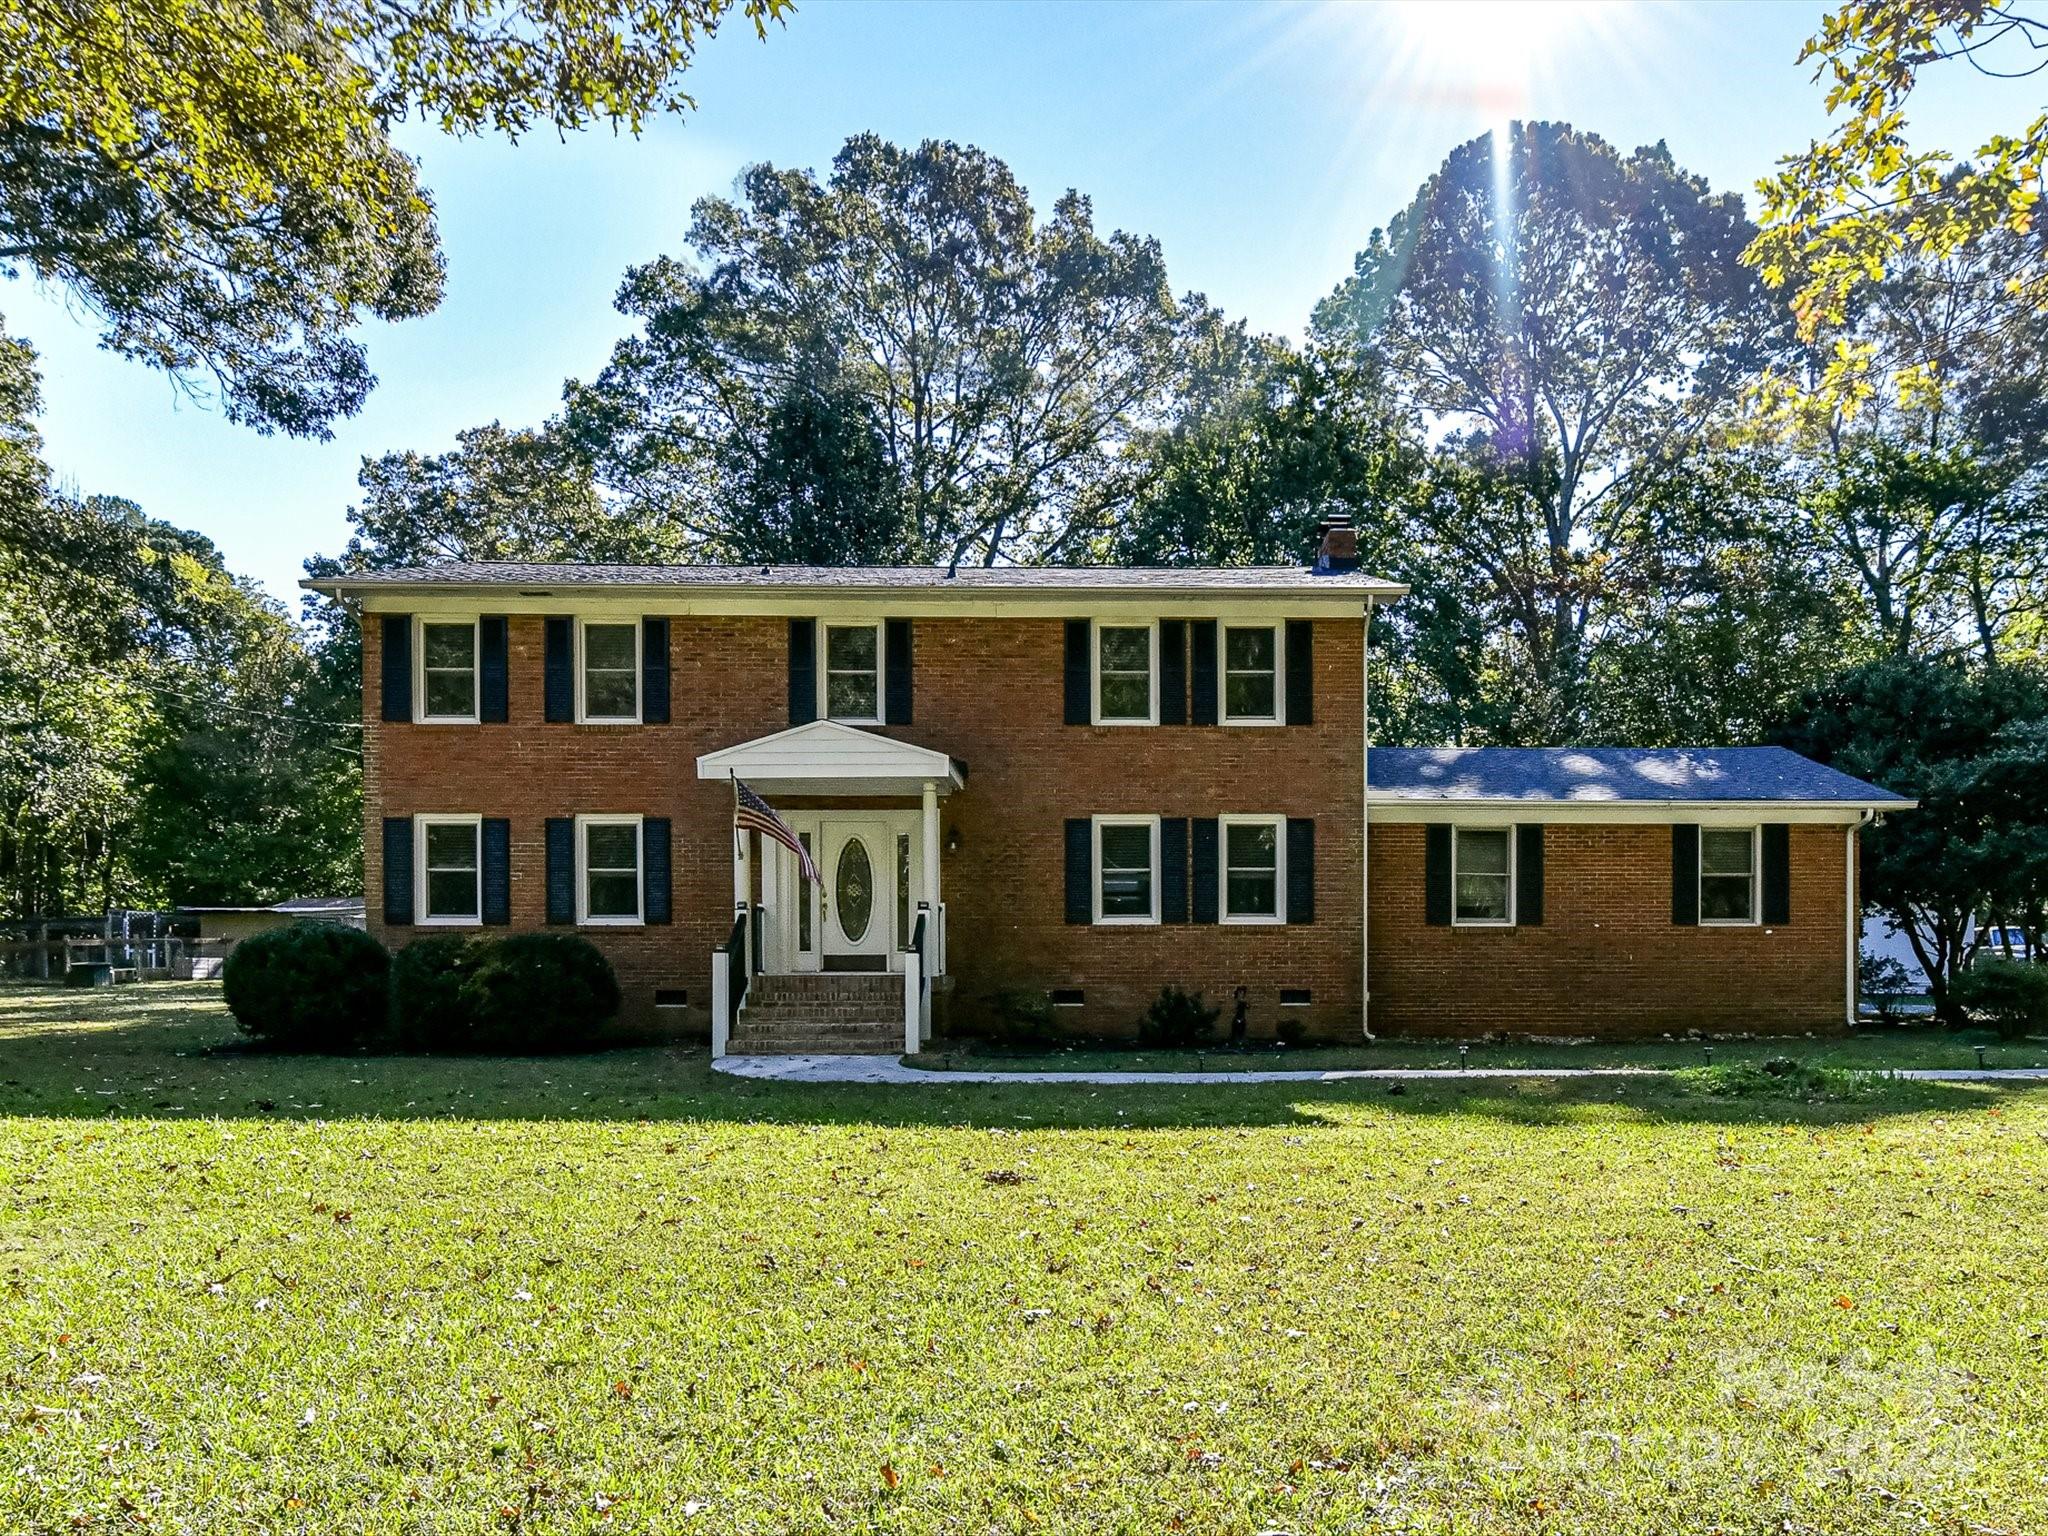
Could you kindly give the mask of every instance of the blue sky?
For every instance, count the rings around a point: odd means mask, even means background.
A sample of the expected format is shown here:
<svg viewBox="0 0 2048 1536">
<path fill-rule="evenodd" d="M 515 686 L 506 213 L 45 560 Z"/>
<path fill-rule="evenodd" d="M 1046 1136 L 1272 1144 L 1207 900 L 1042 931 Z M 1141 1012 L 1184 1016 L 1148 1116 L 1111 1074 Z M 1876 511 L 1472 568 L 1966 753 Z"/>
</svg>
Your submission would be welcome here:
<svg viewBox="0 0 2048 1536">
<path fill-rule="evenodd" d="M 1007 160 L 1042 210 L 1068 186 L 1092 196 L 1099 225 L 1157 236 L 1174 280 L 1269 331 L 1296 336 L 1374 226 L 1386 222 L 1451 148 L 1505 115 L 1568 120 L 1625 148 L 1659 139 L 1718 188 L 1749 191 L 1779 156 L 1825 130 L 1820 90 L 1794 60 L 1824 10 L 1818 4 L 1473 4 L 921 3 L 808 2 L 764 44 L 731 25 L 690 72 L 699 112 L 631 137 L 451 141 L 421 130 L 403 134 L 437 200 L 450 277 L 443 307 L 428 319 L 363 331 L 380 384 L 365 410 L 323 444 L 257 436 L 180 394 L 166 377 L 98 350 L 95 325 L 59 292 L 0 283 L 0 314 L 43 353 L 46 455 L 59 479 L 80 491 L 129 495 L 154 515 L 211 535 L 234 568 L 291 597 L 304 558 L 342 545 L 360 458 L 393 449 L 444 450 L 460 428 L 490 420 L 537 423 L 556 407 L 564 378 L 593 375 L 626 324 L 610 305 L 626 266 L 681 247 L 692 201 L 728 191 L 740 167 L 759 160 L 824 169 L 847 135 L 870 128 L 902 143 L 935 137 L 973 143 Z M 1914 100 L 1915 136 L 1959 152 L 2036 111 L 2031 89 L 1965 76 L 1929 79 Z"/>
</svg>

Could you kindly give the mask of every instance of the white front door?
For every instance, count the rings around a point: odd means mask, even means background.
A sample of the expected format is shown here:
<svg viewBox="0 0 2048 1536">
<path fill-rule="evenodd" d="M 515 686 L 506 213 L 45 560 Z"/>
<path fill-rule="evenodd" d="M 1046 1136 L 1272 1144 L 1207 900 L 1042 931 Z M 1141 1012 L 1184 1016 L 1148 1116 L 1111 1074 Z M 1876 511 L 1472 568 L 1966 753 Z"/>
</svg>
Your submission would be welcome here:
<svg viewBox="0 0 2048 1536">
<path fill-rule="evenodd" d="M 888 969 L 896 916 L 897 838 L 887 821 L 845 820 L 834 817 L 823 820 L 820 907 L 823 969 L 830 971 L 883 971 Z"/>
</svg>

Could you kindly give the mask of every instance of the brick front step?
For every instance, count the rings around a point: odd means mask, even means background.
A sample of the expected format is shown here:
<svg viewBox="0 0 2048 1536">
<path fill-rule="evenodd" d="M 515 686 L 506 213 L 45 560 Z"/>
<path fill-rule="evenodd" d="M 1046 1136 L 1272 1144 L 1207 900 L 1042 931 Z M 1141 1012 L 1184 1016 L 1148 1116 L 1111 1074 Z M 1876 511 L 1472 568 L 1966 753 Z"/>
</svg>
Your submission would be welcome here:
<svg viewBox="0 0 2048 1536">
<path fill-rule="evenodd" d="M 818 1054 L 825 1055 L 901 1055 L 903 1048 L 902 1032 L 881 1030 L 825 1035 L 804 1031 L 737 1032 L 729 1042 L 729 1053 L 736 1055 Z"/>
<path fill-rule="evenodd" d="M 831 1005 L 901 1006 L 904 982 L 901 976 L 881 974 L 824 974 L 796 976 L 757 976 L 750 980 L 746 1001 L 751 1005 L 772 1006 L 793 1003 Z"/>
</svg>

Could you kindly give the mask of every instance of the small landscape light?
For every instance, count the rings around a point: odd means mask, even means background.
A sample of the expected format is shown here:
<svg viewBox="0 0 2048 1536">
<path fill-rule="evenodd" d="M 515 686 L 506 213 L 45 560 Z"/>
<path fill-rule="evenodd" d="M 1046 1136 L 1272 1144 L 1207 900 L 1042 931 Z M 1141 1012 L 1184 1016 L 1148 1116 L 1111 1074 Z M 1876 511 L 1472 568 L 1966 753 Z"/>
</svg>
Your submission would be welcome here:
<svg viewBox="0 0 2048 1536">
<path fill-rule="evenodd" d="M 1712 1065 L 1714 1054 L 1714 1047 L 1710 1044 L 1703 1044 L 1703 1050 L 1705 1061 L 1708 1065 Z"/>
<path fill-rule="evenodd" d="M 1461 1071 L 1468 1068 L 1469 1046 L 1460 1043 L 1458 1050 Z"/>
<path fill-rule="evenodd" d="M 1978 1069 L 1986 1068 L 1986 1046 L 1979 1044 L 1974 1046 Z"/>
</svg>

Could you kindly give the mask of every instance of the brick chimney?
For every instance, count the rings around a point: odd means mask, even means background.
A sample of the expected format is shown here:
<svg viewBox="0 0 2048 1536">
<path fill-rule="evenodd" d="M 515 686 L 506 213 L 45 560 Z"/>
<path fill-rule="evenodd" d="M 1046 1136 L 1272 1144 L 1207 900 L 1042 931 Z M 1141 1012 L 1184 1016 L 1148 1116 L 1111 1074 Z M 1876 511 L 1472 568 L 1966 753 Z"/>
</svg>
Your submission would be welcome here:
<svg viewBox="0 0 2048 1536">
<path fill-rule="evenodd" d="M 1357 535 L 1350 513 L 1330 513 L 1319 523 L 1317 531 L 1318 545 L 1312 569 L 1319 574 L 1334 574 L 1354 572 L 1359 568 Z"/>
</svg>

